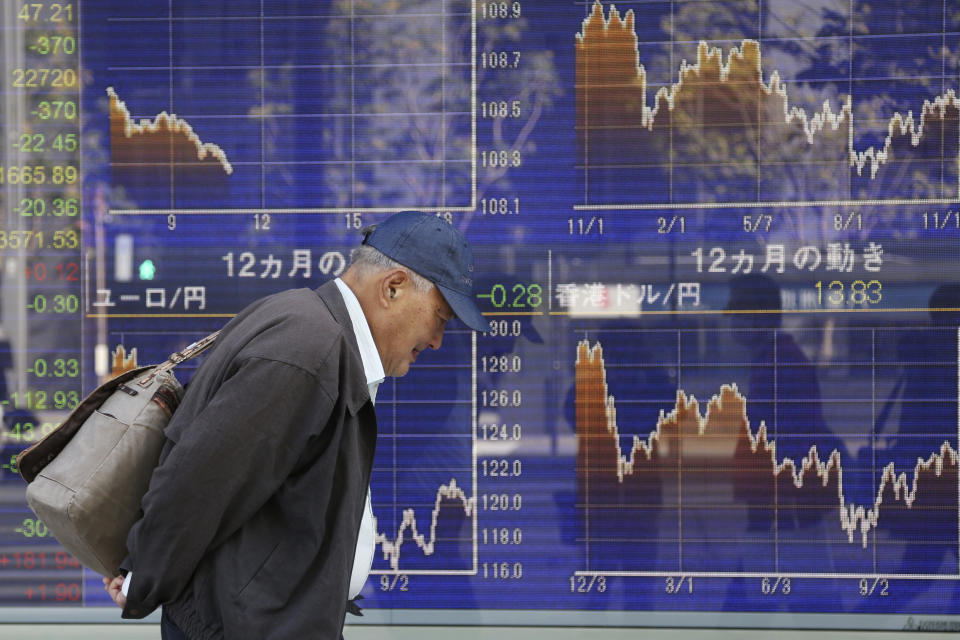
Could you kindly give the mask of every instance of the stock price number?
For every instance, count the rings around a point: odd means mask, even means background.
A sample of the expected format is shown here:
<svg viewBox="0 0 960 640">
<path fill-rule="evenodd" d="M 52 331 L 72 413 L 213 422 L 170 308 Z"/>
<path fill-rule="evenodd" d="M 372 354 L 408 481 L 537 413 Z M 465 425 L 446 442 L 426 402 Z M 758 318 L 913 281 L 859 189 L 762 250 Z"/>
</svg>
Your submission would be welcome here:
<svg viewBox="0 0 960 640">
<path fill-rule="evenodd" d="M 55 265 L 53 269 L 48 271 L 47 265 L 41 261 L 27 265 L 24 269 L 24 277 L 28 280 L 33 280 L 37 282 L 42 282 L 47 281 L 48 277 L 58 281 L 79 282 L 79 263 L 75 262 L 60 263 Z"/>
<path fill-rule="evenodd" d="M 849 305 L 853 306 L 876 305 L 882 301 L 882 283 L 875 279 L 867 281 L 858 279 L 848 283 L 836 280 L 828 282 L 818 281 L 814 284 L 817 294 L 817 301 L 818 305 L 841 306 Z"/>
<path fill-rule="evenodd" d="M 489 293 L 480 294 L 476 296 L 481 299 L 489 300 L 492 306 L 497 309 L 535 309 L 543 305 L 543 287 L 536 283 L 528 284 L 517 283 L 513 284 L 494 284 Z"/>
<path fill-rule="evenodd" d="M 522 511 L 523 495 L 519 493 L 485 493 L 481 495 L 480 506 L 483 511 L 510 512 Z"/>
<path fill-rule="evenodd" d="M 77 105 L 76 101 L 70 100 L 43 100 L 37 103 L 36 108 L 30 111 L 30 115 L 43 121 L 50 120 L 57 120 L 72 121 L 77 119 Z"/>
<path fill-rule="evenodd" d="M 78 215 L 79 211 L 79 198 L 54 198 L 48 203 L 44 198 L 26 197 L 21 199 L 18 206 L 14 208 L 14 212 L 23 217 L 41 217 L 51 215 L 55 217 L 74 217 Z"/>
<path fill-rule="evenodd" d="M 73 88 L 77 86 L 77 75 L 75 70 L 70 68 L 45 68 L 17 68 L 12 70 L 12 87 L 17 88 Z"/>
<path fill-rule="evenodd" d="M 509 580 L 517 580 L 523 578 L 523 567 L 521 562 L 484 562 L 482 565 L 482 578 L 486 579 Z"/>
<path fill-rule="evenodd" d="M 522 155 L 520 150 L 500 149 L 496 150 L 482 150 L 480 153 L 481 166 L 484 168 L 501 168 L 520 167 L 522 164 Z"/>
<path fill-rule="evenodd" d="M 44 358 L 37 358 L 27 370 L 27 373 L 33 374 L 37 378 L 75 378 L 79 377 L 79 360 L 76 358 L 56 358 L 52 360 L 48 360 Z"/>
<path fill-rule="evenodd" d="M 76 53 L 76 38 L 72 36 L 44 35 L 37 38 L 36 42 L 28 47 L 28 49 L 40 55 L 57 55 L 61 54 L 72 55 Z"/>
<path fill-rule="evenodd" d="M 29 421 L 17 422 L 8 430 L 6 437 L 16 442 L 34 442 L 44 437 L 56 428 L 57 423 L 49 422 L 45 422 L 37 424 Z"/>
<path fill-rule="evenodd" d="M 57 294 L 49 297 L 43 294 L 36 294 L 26 308 L 38 314 L 73 314 L 79 312 L 79 296 L 74 294 Z"/>
<path fill-rule="evenodd" d="M 45 538 L 51 535 L 46 525 L 40 519 L 34 518 L 28 518 L 23 520 L 21 525 L 15 528 L 14 531 L 27 538 Z"/>
<path fill-rule="evenodd" d="M 520 211 L 520 200 L 517 196 L 511 199 L 506 197 L 495 197 L 491 198 L 482 198 L 480 203 L 481 205 L 480 209 L 482 215 L 519 215 Z"/>
<path fill-rule="evenodd" d="M 522 439 L 522 426 L 518 422 L 512 425 L 492 423 L 480 423 L 480 439 L 488 441 L 518 441 Z"/>
<path fill-rule="evenodd" d="M 484 119 L 496 119 L 519 118 L 522 113 L 522 104 L 520 100 L 491 100 L 480 102 L 480 117 Z"/>
<path fill-rule="evenodd" d="M 502 389 L 486 390 L 480 392 L 481 401 L 483 407 L 518 407 L 522 405 L 522 392 L 518 389 L 508 390 L 510 389 Z"/>
<path fill-rule="evenodd" d="M 0 250 L 13 249 L 42 249 L 46 248 L 59 249 L 76 249 L 79 245 L 79 236 L 75 230 L 62 230 L 54 231 L 49 244 L 43 231 L 25 230 L 0 230 Z"/>
<path fill-rule="evenodd" d="M 486 69 L 515 69 L 520 66 L 521 52 L 516 49 L 511 51 L 495 51 L 481 52 L 480 55 L 481 68 Z"/>
<path fill-rule="evenodd" d="M 59 582 L 54 585 L 50 585 L 42 584 L 28 587 L 24 592 L 28 600 L 67 602 L 80 602 L 82 595 L 82 591 L 79 583 L 71 583 Z"/>
<path fill-rule="evenodd" d="M 522 528 L 518 527 L 500 527 L 486 528 L 482 528 L 482 544 L 487 545 L 499 545 L 503 546 L 510 545 L 518 545 L 522 544 Z"/>
<path fill-rule="evenodd" d="M 37 185 L 49 183 L 56 185 L 76 185 L 79 175 L 77 167 L 70 165 L 55 165 L 49 168 L 44 165 L 16 165 L 14 166 L 0 166 L 0 185 L 10 184 Z"/>
<path fill-rule="evenodd" d="M 47 391 L 37 390 L 39 391 L 11 392 L 8 400 L 1 401 L 0 405 L 17 409 L 35 410 L 62 409 L 74 409 L 79 403 L 80 399 L 79 392 L 74 390 L 54 390 L 52 401 Z"/>
<path fill-rule="evenodd" d="M 480 14 L 482 19 L 487 20 L 512 19 L 517 19 L 521 17 L 522 13 L 522 7 L 521 2 L 517 1 L 508 2 L 506 1 L 488 1 L 480 3 Z"/>
<path fill-rule="evenodd" d="M 518 320 L 509 321 L 507 320 L 492 320 L 490 323 L 490 330 L 486 336 L 493 337 L 516 337 L 521 335 L 522 329 L 522 323 Z"/>
<path fill-rule="evenodd" d="M 483 356 L 480 360 L 482 371 L 492 373 L 520 373 L 523 365 L 521 355 L 497 355 Z"/>
<path fill-rule="evenodd" d="M 78 148 L 77 134 L 73 133 L 61 133 L 56 135 L 48 141 L 47 137 L 43 134 L 39 133 L 25 133 L 20 135 L 12 145 L 13 148 L 22 153 L 43 153 L 48 151 L 69 152 L 75 152 Z"/>
<path fill-rule="evenodd" d="M 19 475 L 19 470 L 17 464 L 17 460 L 18 454 L 12 454 L 9 459 L 0 464 L 0 469 L 7 472 L 11 473 L 13 475 Z"/>
<path fill-rule="evenodd" d="M 518 459 L 483 459 L 480 463 L 482 475 L 485 477 L 514 478 L 522 476 L 522 461 Z"/>
<path fill-rule="evenodd" d="M 47 553 L 42 551 L 25 551 L 25 552 L 0 553 L 0 567 L 33 570 L 55 569 L 60 570 L 81 568 L 79 562 L 71 555 L 63 551 L 56 552 L 51 559 Z"/>
<path fill-rule="evenodd" d="M 18 20 L 28 23 L 41 23 L 45 22 L 54 23 L 64 23 L 73 22 L 74 18 L 74 5 L 71 3 L 52 3 L 46 6 L 42 2 L 23 3 L 17 14 Z"/>
</svg>

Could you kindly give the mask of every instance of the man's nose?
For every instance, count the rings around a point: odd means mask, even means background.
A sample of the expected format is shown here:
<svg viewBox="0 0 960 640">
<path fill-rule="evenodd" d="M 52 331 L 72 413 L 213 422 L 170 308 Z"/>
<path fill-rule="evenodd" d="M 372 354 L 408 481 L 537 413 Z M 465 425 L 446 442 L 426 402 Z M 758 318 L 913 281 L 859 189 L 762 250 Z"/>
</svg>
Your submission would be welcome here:
<svg viewBox="0 0 960 640">
<path fill-rule="evenodd" d="M 444 327 L 440 327 L 434 334 L 430 339 L 427 346 L 432 349 L 436 350 L 440 348 L 442 344 L 444 331 Z"/>
</svg>

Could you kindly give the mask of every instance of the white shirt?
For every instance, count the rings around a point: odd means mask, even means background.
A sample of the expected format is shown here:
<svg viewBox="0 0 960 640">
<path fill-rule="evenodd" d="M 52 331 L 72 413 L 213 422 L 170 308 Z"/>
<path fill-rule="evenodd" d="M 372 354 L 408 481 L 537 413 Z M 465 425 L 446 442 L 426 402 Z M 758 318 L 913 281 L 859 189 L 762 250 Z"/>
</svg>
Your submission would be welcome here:
<svg viewBox="0 0 960 640">
<path fill-rule="evenodd" d="M 385 374 L 380 357 L 364 314 L 358 300 L 353 291 L 338 277 L 335 282 L 344 300 L 358 344 L 371 401 L 375 402 L 378 387 L 385 378 Z M 348 595 L 351 600 L 359 595 L 367 579 L 374 558 L 376 529 L 372 509 L 370 489 L 368 488 L 365 505 L 359 531 Z M 133 572 L 126 574 L 122 587 L 123 596 L 127 595 Z"/>
<path fill-rule="evenodd" d="M 342 295 L 354 329 L 366 378 L 371 401 L 375 402 L 378 387 L 385 377 L 383 366 L 369 327 L 358 300 L 353 291 L 338 277 L 335 281 Z M 352 599 L 360 593 L 366 581 L 373 562 L 375 550 L 375 523 L 372 511 L 370 490 L 368 486 L 367 496 L 358 537 L 348 595 Z"/>
</svg>

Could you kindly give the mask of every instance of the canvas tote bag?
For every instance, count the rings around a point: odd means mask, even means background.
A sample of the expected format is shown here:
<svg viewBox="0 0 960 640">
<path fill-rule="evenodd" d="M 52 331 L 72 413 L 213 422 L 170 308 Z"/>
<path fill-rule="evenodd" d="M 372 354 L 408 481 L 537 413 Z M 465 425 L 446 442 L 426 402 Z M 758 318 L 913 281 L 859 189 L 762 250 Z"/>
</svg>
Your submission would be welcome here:
<svg viewBox="0 0 960 640">
<path fill-rule="evenodd" d="M 29 506 L 62 546 L 85 566 L 106 577 L 119 574 L 119 565 L 126 556 L 126 536 L 139 515 L 141 497 L 145 494 L 165 440 L 163 430 L 183 397 L 183 388 L 171 371 L 175 366 L 199 354 L 215 341 L 218 331 L 174 354 L 162 363 L 129 371 L 102 384 L 87 396 L 58 427 L 41 440 L 19 454 L 17 464 L 21 475 L 28 483 L 26 495 Z"/>
</svg>

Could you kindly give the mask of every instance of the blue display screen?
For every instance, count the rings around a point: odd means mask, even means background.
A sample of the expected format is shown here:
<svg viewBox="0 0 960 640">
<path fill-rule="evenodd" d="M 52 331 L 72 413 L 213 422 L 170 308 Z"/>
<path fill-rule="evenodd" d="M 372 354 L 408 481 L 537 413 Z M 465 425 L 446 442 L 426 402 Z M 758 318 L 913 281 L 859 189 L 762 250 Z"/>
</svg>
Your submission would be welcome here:
<svg viewBox="0 0 960 640">
<path fill-rule="evenodd" d="M 316 286 L 343 273 L 362 228 L 406 208 L 437 214 L 468 236 L 476 257 L 474 293 L 492 328 L 482 336 L 453 321 L 439 351 L 423 354 L 406 377 L 386 380 L 377 395 L 378 439 L 371 490 L 378 546 L 363 600 L 374 621 L 620 625 L 906 628 L 948 628 L 960 619 L 960 339 L 960 8 L 952 1 L 774 0 L 503 1 L 437 0 L 241 0 L 214 2 L 104 0 L 56 5 L 42 2 L 4 27 L 24 34 L 24 62 L 13 62 L 5 92 L 27 103 L 25 125 L 5 119 L 8 148 L 4 286 L 20 281 L 25 297 L 3 297 L 7 335 L 5 460 L 50 428 L 96 383 L 129 367 L 152 363 L 219 328 L 251 301 L 283 289 Z M 73 605 L 113 612 L 97 576 L 72 564 L 25 505 L 14 469 L 4 468 L 7 512 L 2 560 L 21 563 L 3 578 L 3 605 Z M 46 181 L 23 182 L 22 173 L 39 162 L 19 138 L 42 133 Z M 71 67 L 74 82 L 59 86 L 40 72 Z M 54 136 L 70 134 L 73 147 L 53 148 Z M 46 405 L 24 403 L 25 394 L 43 392 Z M 56 181 L 70 164 L 80 177 Z M 197 364 L 176 370 L 186 382 Z"/>
</svg>

